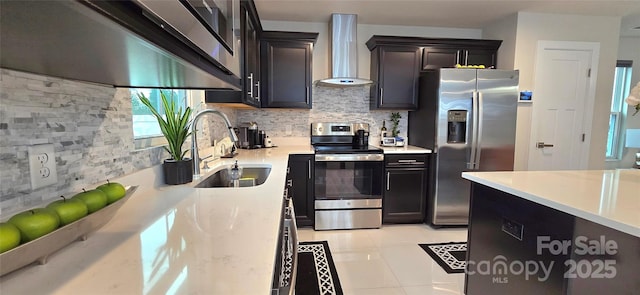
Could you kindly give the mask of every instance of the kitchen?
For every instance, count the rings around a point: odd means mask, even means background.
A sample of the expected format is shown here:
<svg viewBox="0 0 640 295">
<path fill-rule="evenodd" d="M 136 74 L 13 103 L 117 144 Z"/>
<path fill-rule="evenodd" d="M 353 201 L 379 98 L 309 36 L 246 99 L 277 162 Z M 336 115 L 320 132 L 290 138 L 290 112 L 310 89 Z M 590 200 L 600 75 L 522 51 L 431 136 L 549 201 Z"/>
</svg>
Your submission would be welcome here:
<svg viewBox="0 0 640 295">
<path fill-rule="evenodd" d="M 130 174 L 158 164 L 166 157 L 160 149 L 134 150 L 131 131 L 130 98 L 127 90 L 3 70 L 2 82 L 3 100 L 2 104 L 3 118 L 14 123 L 5 125 L 2 148 L 8 151 L 3 153 L 2 196 L 2 212 L 8 212 L 40 203 L 45 200 L 104 180 Z M 520 88 L 533 89 L 532 72 L 531 53 L 516 48 L 529 46 L 531 41 L 518 39 L 522 33 L 534 31 L 542 35 L 537 39 L 554 39 L 554 36 L 544 35 L 546 28 L 535 29 L 542 23 L 563 23 L 571 18 L 576 24 L 573 28 L 585 28 L 569 32 L 560 39 L 573 39 L 572 35 L 587 35 L 583 40 L 602 41 L 601 54 L 611 61 L 615 61 L 618 36 L 607 31 L 597 35 L 606 28 L 615 28 L 617 18 L 599 17 L 571 17 L 532 13 L 523 13 L 501 20 L 507 24 L 493 29 L 461 29 L 430 27 L 410 27 L 359 24 L 359 77 L 369 77 L 369 51 L 364 44 L 373 34 L 409 36 L 504 39 L 498 63 L 505 66 L 514 65 L 521 70 Z M 277 145 L 284 145 L 292 137 L 308 137 L 310 122 L 351 120 L 371 123 L 372 132 L 378 130 L 383 120 L 389 118 L 389 111 L 368 111 L 369 91 L 367 87 L 339 89 L 315 86 L 313 90 L 313 107 L 309 110 L 280 109 L 258 110 L 239 110 L 223 108 L 233 122 L 256 121 L 274 140 Z M 31 193 L 28 170 L 24 168 L 26 155 L 26 146 L 48 142 L 57 143 L 65 147 L 60 156 L 58 175 L 69 175 L 61 185 L 47 187 Z M 264 29 L 305 31 L 321 33 L 314 45 L 313 64 L 313 81 L 328 77 L 328 22 L 296 23 L 262 20 Z M 602 156 L 605 127 L 593 131 L 592 143 L 594 147 L 589 169 L 603 169 Z M 607 78 L 613 66 L 600 65 L 598 84 L 599 97 L 610 97 L 611 78 Z M 516 170 L 526 169 L 526 158 L 518 154 L 527 151 L 528 140 L 519 139 L 516 150 Z M 595 117 L 594 124 L 602 127 L 609 99 L 600 99 L 596 108 L 601 114 Z M 502 33 L 513 34 L 513 38 L 491 36 L 501 34 L 498 28 L 513 27 L 517 21 L 519 31 Z M 520 103 L 518 118 L 530 116 L 530 105 Z M 401 136 L 406 136 L 407 112 L 401 112 L 403 118 L 400 123 Z M 518 134 L 528 134 L 526 124 L 518 120 Z M 637 117 L 628 119 L 628 124 L 637 123 Z M 54 98 L 46 93 L 64 93 Z M 54 132 L 46 132 L 47 123 Z M 598 25 L 604 28 L 596 30 L 592 26 Z M 222 127 L 212 127 L 217 131 L 223 131 Z M 5 183 L 12 183 L 12 187 L 6 187 Z"/>
</svg>

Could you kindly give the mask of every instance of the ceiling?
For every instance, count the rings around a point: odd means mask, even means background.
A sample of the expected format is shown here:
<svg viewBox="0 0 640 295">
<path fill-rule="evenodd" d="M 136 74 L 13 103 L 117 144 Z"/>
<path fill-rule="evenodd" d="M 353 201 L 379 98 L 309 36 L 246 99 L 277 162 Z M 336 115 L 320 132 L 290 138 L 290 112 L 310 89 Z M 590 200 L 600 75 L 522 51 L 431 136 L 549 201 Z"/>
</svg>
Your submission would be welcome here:
<svg viewBox="0 0 640 295">
<path fill-rule="evenodd" d="M 395 0 L 254 0 L 260 19 L 265 20 L 315 22 L 329 22 L 331 13 L 349 13 L 358 15 L 358 23 L 365 24 L 420 26 L 467 28 L 481 29 L 486 25 L 520 11 L 542 13 L 572 14 L 592 16 L 622 16 L 621 35 L 626 36 L 640 36 L 640 29 L 631 30 L 631 28 L 640 27 L 640 0 L 598 0 L 594 1 L 586 0 L 564 0 L 560 1 L 546 0 Z"/>
</svg>

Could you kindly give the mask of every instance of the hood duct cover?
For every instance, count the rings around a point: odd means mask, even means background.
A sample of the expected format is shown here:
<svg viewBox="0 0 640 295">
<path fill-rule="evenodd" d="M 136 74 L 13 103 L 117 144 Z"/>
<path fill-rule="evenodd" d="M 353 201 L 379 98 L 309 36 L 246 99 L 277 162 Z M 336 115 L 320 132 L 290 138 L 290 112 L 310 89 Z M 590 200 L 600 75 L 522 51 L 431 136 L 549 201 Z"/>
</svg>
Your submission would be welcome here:
<svg viewBox="0 0 640 295">
<path fill-rule="evenodd" d="M 331 66 L 332 74 L 331 78 L 319 81 L 320 85 L 341 87 L 348 86 L 359 86 L 372 83 L 372 81 L 365 79 L 361 79 L 357 77 L 358 70 L 357 41 L 357 15 L 353 14 L 332 14 L 330 25 Z"/>
</svg>

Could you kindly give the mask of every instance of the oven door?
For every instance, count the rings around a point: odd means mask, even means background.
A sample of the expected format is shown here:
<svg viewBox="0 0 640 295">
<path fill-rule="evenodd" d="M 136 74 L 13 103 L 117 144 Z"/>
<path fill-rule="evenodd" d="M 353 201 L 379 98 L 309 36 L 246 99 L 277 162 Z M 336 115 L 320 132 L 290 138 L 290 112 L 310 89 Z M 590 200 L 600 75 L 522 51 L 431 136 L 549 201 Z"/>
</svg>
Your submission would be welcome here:
<svg viewBox="0 0 640 295">
<path fill-rule="evenodd" d="M 315 157 L 315 177 L 314 190 L 315 200 L 347 200 L 370 199 L 382 199 L 383 166 L 384 154 L 317 154 Z"/>
<path fill-rule="evenodd" d="M 368 228 L 379 228 L 381 224 L 382 208 L 383 154 L 316 154 L 315 159 L 315 198 L 314 202 L 315 212 L 314 230 L 322 230 Z"/>
</svg>

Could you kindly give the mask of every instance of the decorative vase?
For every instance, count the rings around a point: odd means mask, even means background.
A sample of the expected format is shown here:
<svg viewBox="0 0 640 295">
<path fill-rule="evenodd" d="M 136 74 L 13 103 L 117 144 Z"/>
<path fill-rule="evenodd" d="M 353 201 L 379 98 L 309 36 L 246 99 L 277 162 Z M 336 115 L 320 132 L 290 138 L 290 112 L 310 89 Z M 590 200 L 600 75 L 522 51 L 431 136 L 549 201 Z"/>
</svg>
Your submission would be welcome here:
<svg viewBox="0 0 640 295">
<path fill-rule="evenodd" d="M 192 182 L 193 178 L 193 162 L 191 158 L 186 158 L 181 161 L 177 161 L 172 159 L 168 159 L 164 160 L 163 167 L 164 178 L 166 184 L 174 185 L 178 184 L 182 184 Z"/>
</svg>

